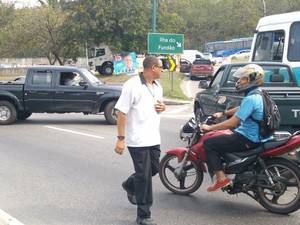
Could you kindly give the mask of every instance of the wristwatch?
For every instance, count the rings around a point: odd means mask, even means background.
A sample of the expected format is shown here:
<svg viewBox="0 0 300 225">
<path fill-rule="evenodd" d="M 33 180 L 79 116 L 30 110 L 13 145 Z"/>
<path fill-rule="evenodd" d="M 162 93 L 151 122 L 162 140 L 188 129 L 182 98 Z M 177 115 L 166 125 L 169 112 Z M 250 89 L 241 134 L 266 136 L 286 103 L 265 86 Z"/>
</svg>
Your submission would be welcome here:
<svg viewBox="0 0 300 225">
<path fill-rule="evenodd" d="M 117 136 L 118 140 L 124 140 L 125 138 L 125 136 Z"/>
</svg>

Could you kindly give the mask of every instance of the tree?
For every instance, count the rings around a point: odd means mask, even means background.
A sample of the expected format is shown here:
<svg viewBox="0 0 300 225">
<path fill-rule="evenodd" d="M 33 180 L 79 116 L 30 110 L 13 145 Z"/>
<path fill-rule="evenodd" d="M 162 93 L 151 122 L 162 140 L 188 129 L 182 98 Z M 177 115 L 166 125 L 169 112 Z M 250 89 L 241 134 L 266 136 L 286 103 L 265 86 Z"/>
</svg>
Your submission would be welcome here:
<svg viewBox="0 0 300 225">
<path fill-rule="evenodd" d="M 115 52 L 125 52 L 134 51 L 140 53 L 147 53 L 147 34 L 152 32 L 152 1 L 138 0 L 79 0 L 70 2 L 63 0 L 39 0 L 41 7 L 14 9 L 13 6 L 5 7 L 0 4 L 0 52 L 3 57 L 48 57 L 50 64 L 57 62 L 63 64 L 71 57 L 74 61 L 79 56 L 83 56 L 86 44 L 93 46 L 106 43 Z M 185 44 L 185 49 L 200 49 L 206 42 L 230 39 L 240 37 L 253 36 L 253 31 L 259 19 L 263 14 L 263 0 L 257 0 L 253 1 L 243 0 L 157 0 L 157 8 L 156 13 L 157 24 L 156 31 L 162 33 L 175 33 L 184 34 Z M 283 0 L 279 2 L 275 0 L 264 0 L 268 15 L 293 11 L 300 9 L 300 0 Z"/>
<path fill-rule="evenodd" d="M 5 55 L 4 47 L 6 42 L 5 35 L 4 35 L 9 27 L 9 24 L 13 21 L 14 15 L 14 7 L 13 5 L 8 7 L 4 6 L 0 1 L 0 39 L 0 55 L 6 56 Z"/>
</svg>

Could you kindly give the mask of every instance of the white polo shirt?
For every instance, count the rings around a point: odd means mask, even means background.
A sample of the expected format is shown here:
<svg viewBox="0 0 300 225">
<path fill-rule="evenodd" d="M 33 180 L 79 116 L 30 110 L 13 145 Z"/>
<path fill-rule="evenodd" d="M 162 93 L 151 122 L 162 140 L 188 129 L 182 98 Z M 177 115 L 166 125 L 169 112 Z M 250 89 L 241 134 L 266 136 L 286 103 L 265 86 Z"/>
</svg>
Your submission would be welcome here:
<svg viewBox="0 0 300 225">
<path fill-rule="evenodd" d="M 160 130 L 159 132 L 160 120 L 160 115 L 154 110 L 154 105 L 158 100 L 163 101 L 163 89 L 158 81 L 154 81 L 152 87 L 148 87 L 144 78 L 142 74 L 134 77 L 130 79 L 124 84 L 122 89 L 122 93 L 118 101 L 115 106 L 115 108 L 122 112 L 126 114 L 125 137 L 125 142 L 127 146 L 132 147 L 143 147 L 157 145 L 161 144 Z"/>
</svg>

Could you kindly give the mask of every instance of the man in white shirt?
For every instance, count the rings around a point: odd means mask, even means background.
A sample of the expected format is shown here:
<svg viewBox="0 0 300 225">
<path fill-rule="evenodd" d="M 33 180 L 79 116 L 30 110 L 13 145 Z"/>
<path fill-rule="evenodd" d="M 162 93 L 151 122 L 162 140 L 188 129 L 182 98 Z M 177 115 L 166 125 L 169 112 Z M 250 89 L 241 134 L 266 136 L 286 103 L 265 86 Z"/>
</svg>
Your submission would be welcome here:
<svg viewBox="0 0 300 225">
<path fill-rule="evenodd" d="M 118 129 L 118 138 L 115 149 L 116 153 L 123 154 L 126 144 L 133 160 L 135 171 L 127 180 L 122 183 L 123 188 L 126 190 L 129 201 L 133 204 L 138 204 L 136 224 L 147 225 L 156 225 L 150 218 L 151 214 L 150 208 L 153 202 L 152 181 L 152 177 L 158 173 L 159 169 L 160 145 L 161 141 L 159 128 L 160 124 L 160 113 L 165 110 L 165 106 L 163 102 L 163 90 L 160 84 L 156 79 L 160 78 L 163 66 L 161 60 L 153 56 L 147 56 L 143 63 L 144 70 L 141 74 L 130 79 L 124 84 L 121 95 L 115 107 L 118 111 L 117 127 Z"/>
</svg>

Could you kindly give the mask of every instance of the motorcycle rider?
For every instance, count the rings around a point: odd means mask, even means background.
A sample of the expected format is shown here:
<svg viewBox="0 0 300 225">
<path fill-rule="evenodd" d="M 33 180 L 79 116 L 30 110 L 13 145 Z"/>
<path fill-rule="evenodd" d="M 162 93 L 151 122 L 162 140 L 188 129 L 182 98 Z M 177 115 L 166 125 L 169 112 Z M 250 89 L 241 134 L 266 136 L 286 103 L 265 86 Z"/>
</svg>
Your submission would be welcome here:
<svg viewBox="0 0 300 225">
<path fill-rule="evenodd" d="M 261 91 L 260 87 L 264 81 L 264 70 L 259 65 L 253 64 L 249 64 L 239 69 L 232 75 L 238 79 L 236 86 L 236 92 L 244 92 L 245 96 L 240 105 L 234 108 L 213 114 L 216 118 L 220 118 L 224 116 L 231 116 L 231 118 L 220 123 L 212 125 L 201 124 L 201 129 L 204 131 L 234 129 L 232 134 L 212 137 L 205 140 L 203 145 L 209 171 L 213 171 L 215 174 L 217 179 L 213 185 L 207 189 L 208 192 L 212 192 L 229 185 L 230 181 L 224 174 L 221 158 L 224 152 L 240 152 L 255 148 L 272 137 L 264 138 L 264 139 L 259 136 L 259 128 L 257 123 L 251 119 L 251 115 L 256 120 L 263 120 L 263 100 L 261 94 L 251 94 L 256 90 Z"/>
</svg>

